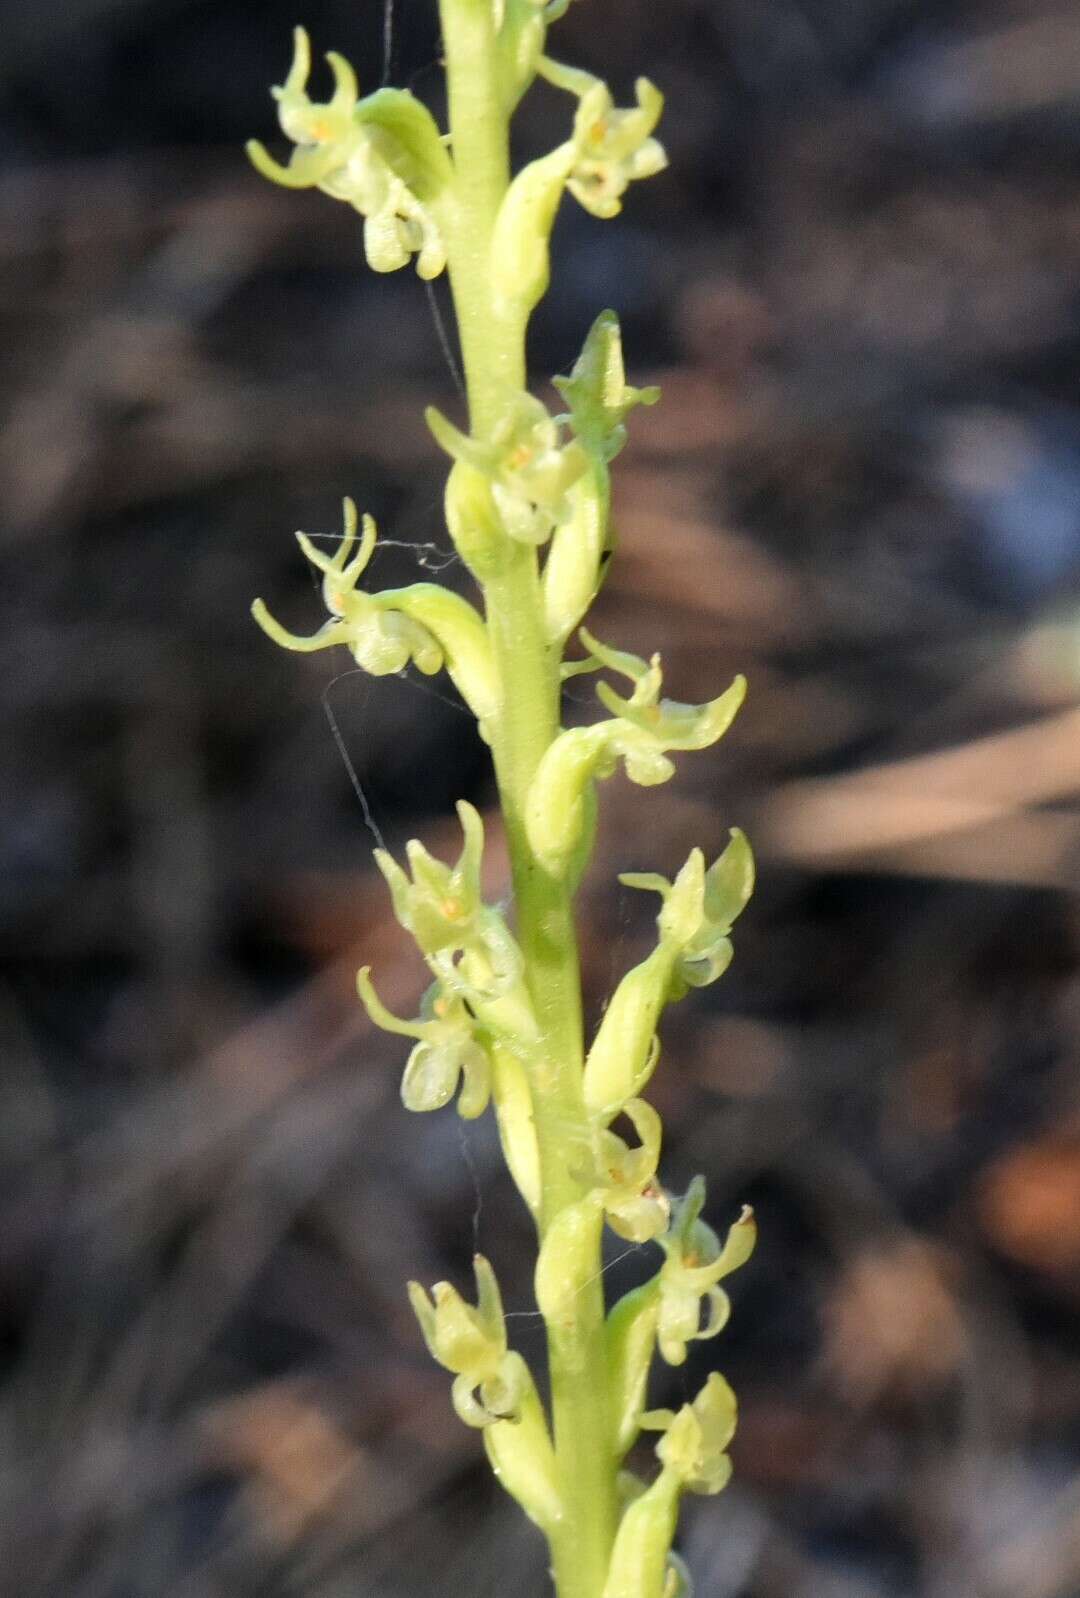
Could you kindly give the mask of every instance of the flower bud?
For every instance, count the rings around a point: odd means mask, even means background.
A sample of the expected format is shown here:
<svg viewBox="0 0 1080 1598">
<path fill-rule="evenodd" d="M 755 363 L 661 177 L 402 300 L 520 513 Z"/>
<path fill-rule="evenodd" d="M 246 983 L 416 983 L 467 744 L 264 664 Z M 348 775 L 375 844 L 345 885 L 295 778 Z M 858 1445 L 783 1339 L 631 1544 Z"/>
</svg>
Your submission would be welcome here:
<svg viewBox="0 0 1080 1598">
<path fill-rule="evenodd" d="M 636 1439 L 640 1428 L 640 1418 L 644 1410 L 647 1382 L 655 1345 L 660 1303 L 660 1285 L 658 1277 L 621 1297 L 607 1316 L 605 1336 L 612 1400 L 615 1451 L 618 1457 L 624 1456 Z"/>
<path fill-rule="evenodd" d="M 662 944 L 650 956 L 623 976 L 605 1011 L 585 1064 L 583 1089 L 586 1105 L 592 1114 L 614 1116 L 628 1100 L 640 1094 L 654 1071 L 660 1051 L 655 1031 L 667 997 L 674 960 L 672 952 Z"/>
<path fill-rule="evenodd" d="M 523 325 L 546 291 L 550 280 L 550 235 L 566 182 L 576 159 L 575 145 L 569 141 L 544 157 L 532 161 L 517 174 L 506 193 L 496 217 L 491 246 L 492 284 L 496 308 Z"/>
<path fill-rule="evenodd" d="M 492 1051 L 494 1104 L 501 1145 L 511 1175 L 534 1216 L 539 1212 L 542 1192 L 539 1152 L 531 1092 L 526 1072 L 521 1061 L 509 1046 L 496 1044 Z"/>
<path fill-rule="evenodd" d="M 567 1206 L 556 1215 L 548 1228 L 539 1252 L 534 1281 L 536 1301 L 553 1337 L 572 1330 L 576 1317 L 576 1302 L 583 1289 L 594 1279 L 602 1224 L 602 1208 L 596 1197 L 591 1194 L 585 1199 Z M 583 1357 L 580 1349 L 568 1342 L 566 1346 L 571 1356 Z"/>
<path fill-rule="evenodd" d="M 452 467 L 447 480 L 444 503 L 448 530 L 458 553 L 478 581 L 484 582 L 502 568 L 506 543 L 506 536 L 493 502 L 490 483 L 486 473 L 459 459 Z"/>
<path fill-rule="evenodd" d="M 561 648 L 590 606 L 601 581 L 601 564 L 607 541 L 609 498 L 606 467 L 596 461 L 569 490 L 569 516 L 555 529 L 542 575 L 542 584 L 545 622 L 548 639 Z"/>
</svg>

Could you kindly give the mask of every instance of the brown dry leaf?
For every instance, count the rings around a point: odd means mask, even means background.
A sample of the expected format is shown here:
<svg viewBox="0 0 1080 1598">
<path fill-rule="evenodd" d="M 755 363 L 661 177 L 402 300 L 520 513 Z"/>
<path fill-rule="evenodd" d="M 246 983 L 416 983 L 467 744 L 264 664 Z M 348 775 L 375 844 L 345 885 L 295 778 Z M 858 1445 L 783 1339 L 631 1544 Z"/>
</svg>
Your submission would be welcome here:
<svg viewBox="0 0 1080 1598">
<path fill-rule="evenodd" d="M 916 1395 L 938 1387 L 956 1372 L 966 1354 L 967 1340 L 958 1306 L 948 1285 L 940 1254 L 923 1242 L 908 1238 L 858 1253 L 844 1265 L 825 1310 L 825 1365 L 833 1382 L 855 1403 L 868 1404 L 889 1390 Z"/>
<path fill-rule="evenodd" d="M 277 1543 L 290 1544 L 308 1532 L 314 1523 L 330 1511 L 348 1481 L 365 1464 L 363 1453 L 340 1430 L 317 1403 L 295 1385 L 280 1381 L 221 1404 L 208 1417 L 207 1428 L 221 1460 L 242 1474 L 256 1520 Z"/>
<path fill-rule="evenodd" d="M 978 1210 L 985 1231 L 1001 1251 L 1021 1263 L 1050 1274 L 1074 1278 L 1080 1270 L 1080 1132 L 1068 1132 L 1021 1147 L 1000 1157 L 985 1173 L 978 1196 Z"/>
</svg>

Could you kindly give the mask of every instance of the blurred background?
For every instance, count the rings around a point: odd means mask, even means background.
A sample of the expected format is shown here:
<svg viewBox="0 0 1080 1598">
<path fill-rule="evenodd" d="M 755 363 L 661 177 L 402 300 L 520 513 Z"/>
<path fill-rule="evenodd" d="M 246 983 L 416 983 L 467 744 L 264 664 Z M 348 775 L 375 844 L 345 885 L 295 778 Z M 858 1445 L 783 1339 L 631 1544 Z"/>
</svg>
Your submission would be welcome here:
<svg viewBox="0 0 1080 1598">
<path fill-rule="evenodd" d="M 663 384 L 663 405 L 637 415 L 617 477 L 619 551 L 594 626 L 622 648 L 663 651 L 673 695 L 703 699 L 745 669 L 752 692 L 733 732 L 660 791 L 606 785 L 600 855 L 581 907 L 591 1013 L 651 940 L 650 903 L 614 883 L 619 869 L 674 871 L 697 842 L 714 856 L 736 822 L 754 839 L 762 877 L 725 980 L 669 1012 L 655 1096 L 666 1119 L 668 1182 L 705 1171 L 717 1228 L 754 1203 L 762 1243 L 734 1284 L 731 1326 L 681 1373 L 658 1373 L 655 1403 L 680 1403 L 715 1365 L 730 1375 L 743 1405 L 732 1488 L 689 1505 L 682 1544 L 704 1598 L 1067 1598 L 1080 1592 L 1080 999 L 1076 892 L 1080 823 L 1080 12 L 1061 0 L 580 0 L 551 38 L 554 52 L 607 75 L 624 105 L 641 70 L 666 89 L 669 174 L 635 187 L 615 224 L 563 205 L 555 285 L 534 326 L 536 380 L 568 368 L 597 309 L 621 311 L 631 380 Z M 466 587 L 439 518 L 443 465 L 420 419 L 425 402 L 461 413 L 427 293 L 410 271 L 379 279 L 363 267 L 358 218 L 323 197 L 274 191 L 246 167 L 243 138 L 278 140 L 268 86 L 284 76 L 296 12 L 277 0 L 7 0 L 0 77 L 2 668 L 0 1267 L 0 1580 L 21 1598 L 375 1598 L 546 1593 L 543 1552 L 457 1422 L 404 1302 L 405 1278 L 465 1280 L 474 1243 L 495 1259 L 521 1350 L 538 1356 L 527 1224 L 485 1122 L 405 1115 L 396 1097 L 404 1049 L 361 1021 L 352 973 L 370 959 L 386 1002 L 410 1014 L 423 976 L 369 860 L 374 836 L 456 852 L 453 800 L 493 803 L 485 754 L 445 679 L 365 679 L 344 656 L 291 657 L 272 649 L 247 616 L 255 593 L 300 632 L 323 618 L 291 530 L 333 534 L 347 492 L 381 521 L 380 585 L 430 575 Z M 438 37 L 432 0 L 304 0 L 315 47 L 346 52 L 368 89 L 387 79 L 439 102 Z M 567 102 L 540 87 L 520 117 L 523 157 L 562 138 Z M 650 1251 L 615 1248 L 612 1291 L 643 1278 Z M 591 716 L 589 682 L 575 682 L 571 713 Z M 491 888 L 506 889 L 496 835 Z"/>
</svg>

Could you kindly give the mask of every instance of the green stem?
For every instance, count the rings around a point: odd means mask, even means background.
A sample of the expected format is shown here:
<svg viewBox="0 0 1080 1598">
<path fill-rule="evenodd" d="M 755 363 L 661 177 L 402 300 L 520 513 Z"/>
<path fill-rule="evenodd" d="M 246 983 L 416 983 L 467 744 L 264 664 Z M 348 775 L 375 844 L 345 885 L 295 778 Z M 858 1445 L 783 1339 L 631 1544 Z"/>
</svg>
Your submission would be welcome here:
<svg viewBox="0 0 1080 1598">
<path fill-rule="evenodd" d="M 483 592 L 502 702 L 489 730 L 512 863 L 518 929 L 531 994 L 545 1041 L 530 1070 L 542 1176 L 540 1231 L 542 1240 L 557 1215 L 583 1195 L 577 1170 L 585 1165 L 589 1132 L 581 1090 L 583 1039 L 579 962 L 570 890 L 545 872 L 529 850 L 524 827 L 525 798 L 541 757 L 559 730 L 559 653 L 546 638 L 536 555 L 532 548 L 512 546 L 502 570 L 487 582 Z M 509 185 L 508 119 L 499 85 L 492 0 L 440 0 L 449 100 L 451 145 L 457 177 L 448 238 L 449 268 L 462 348 L 473 434 L 488 437 L 505 410 L 507 398 L 525 387 L 525 352 L 521 326 L 501 322 L 495 311 L 491 279 L 491 239 L 496 213 Z M 556 1462 L 563 1514 L 550 1537 L 558 1598 L 602 1598 L 617 1518 L 609 1377 L 606 1362 L 599 1239 L 588 1285 L 575 1297 L 573 1322 L 548 1331 Z"/>
</svg>

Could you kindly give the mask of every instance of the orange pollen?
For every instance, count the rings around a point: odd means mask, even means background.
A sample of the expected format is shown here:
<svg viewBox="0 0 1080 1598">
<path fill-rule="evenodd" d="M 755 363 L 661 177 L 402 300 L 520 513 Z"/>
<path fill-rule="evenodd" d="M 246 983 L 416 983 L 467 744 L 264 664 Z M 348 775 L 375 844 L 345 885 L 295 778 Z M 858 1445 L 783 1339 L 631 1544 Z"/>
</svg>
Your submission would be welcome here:
<svg viewBox="0 0 1080 1598">
<path fill-rule="evenodd" d="M 450 920 L 455 920 L 460 918 L 463 912 L 463 906 L 458 899 L 448 898 L 441 902 L 440 908 L 444 916 Z"/>
<path fill-rule="evenodd" d="M 606 119 L 601 119 L 591 126 L 588 137 L 595 144 L 601 144 L 609 132 L 609 126 Z"/>
<path fill-rule="evenodd" d="M 533 458 L 534 451 L 530 445 L 523 443 L 515 448 L 509 458 L 509 465 L 516 470 L 521 469 L 529 464 Z"/>
<path fill-rule="evenodd" d="M 445 998 L 440 997 L 433 1003 L 433 1009 L 436 1016 L 440 1018 L 444 1017 L 448 1013 L 449 1005 Z"/>
</svg>

